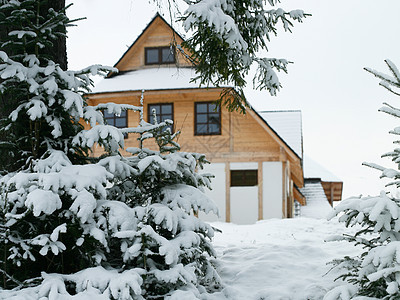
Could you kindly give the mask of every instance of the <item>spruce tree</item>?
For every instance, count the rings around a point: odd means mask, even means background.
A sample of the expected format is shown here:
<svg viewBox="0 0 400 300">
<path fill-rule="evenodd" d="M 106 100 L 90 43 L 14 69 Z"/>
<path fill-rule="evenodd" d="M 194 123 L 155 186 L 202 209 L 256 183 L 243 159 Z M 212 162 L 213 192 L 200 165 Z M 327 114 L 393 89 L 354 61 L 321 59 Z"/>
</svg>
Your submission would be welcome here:
<svg viewBox="0 0 400 300">
<path fill-rule="evenodd" d="M 67 174 L 62 175 L 62 168 L 86 162 L 88 147 L 73 143 L 74 136 L 84 128 L 79 122 L 84 115 L 84 101 L 81 96 L 82 92 L 86 91 L 90 81 L 88 74 L 109 69 L 94 67 L 77 72 L 65 71 L 49 58 L 48 50 L 54 46 L 53 41 L 65 35 L 65 29 L 70 23 L 63 10 L 57 12 L 52 9 L 45 11 L 39 9 L 46 1 L 32 0 L 20 1 L 5 1 L 0 7 L 0 23 L 14 28 L 2 42 L 2 47 L 4 51 L 0 51 L 0 95 L 10 100 L 17 105 L 8 118 L 3 120 L 0 129 L 7 139 L 1 143 L 3 153 L 7 152 L 6 157 L 14 157 L 14 160 L 3 160 L 4 168 L 20 172 L 10 173 L 1 178 L 1 242 L 3 287 L 13 287 L 28 279 L 38 277 L 42 271 L 53 272 L 72 272 L 91 265 L 90 252 L 97 248 L 94 243 L 85 250 L 86 244 L 78 249 L 75 245 L 83 230 L 73 217 L 65 211 L 79 195 L 72 195 L 72 187 L 65 183 L 69 180 Z M 59 234 L 68 232 L 63 237 Z M 25 178 L 22 182 L 17 178 Z"/>
<path fill-rule="evenodd" d="M 0 49 L 7 52 L 8 57 L 16 61 L 21 62 L 22 57 L 27 53 L 37 53 L 36 57 L 41 60 L 45 58 L 57 62 L 64 71 L 67 65 L 66 54 L 66 29 L 71 23 L 60 20 L 64 14 L 59 14 L 59 12 L 63 12 L 65 8 L 65 0 L 50 1 L 36 1 L 38 2 L 26 1 L 4 1 L 0 15 Z M 20 136 L 26 127 L 22 127 L 22 129 L 14 128 L 6 133 L 0 131 L 0 140 L 1 142 L 0 153 L 3 158 L 0 162 L 0 172 L 10 171 L 18 169 L 21 165 L 19 151 L 15 147 L 16 144 L 12 142 L 11 136 Z M 0 122 L 7 123 L 7 119 L 11 112 L 18 107 L 20 101 L 24 94 L 19 92 L 19 88 L 13 88 L 8 84 L 8 89 L 0 94 Z M 50 39 L 41 30 L 43 26 L 54 27 L 53 35 Z M 20 38 L 14 34 L 18 33 L 22 33 L 26 28 L 25 37 Z M 15 11 L 15 6 L 19 6 L 21 13 Z M 38 9 L 41 14 L 34 14 Z M 28 24 L 36 24 L 32 27 Z M 34 39 L 32 35 L 37 35 Z M 35 44 L 38 49 L 35 49 Z M 25 14 L 21 12 L 28 12 Z"/>
<path fill-rule="evenodd" d="M 202 0 L 184 0 L 189 6 L 180 19 L 186 31 L 191 33 L 189 38 L 181 46 L 190 50 L 189 58 L 196 67 L 196 77 L 204 86 L 213 85 L 219 87 L 233 86 L 234 90 L 224 88 L 219 101 L 230 110 L 245 112 L 246 100 L 243 90 L 247 84 L 246 79 L 251 67 L 255 67 L 256 72 L 253 78 L 253 88 L 260 90 L 267 90 L 271 96 L 275 96 L 281 87 L 277 72 L 287 72 L 288 66 L 291 62 L 283 58 L 261 57 L 260 53 L 268 51 L 268 44 L 272 36 L 277 35 L 279 24 L 286 31 L 291 32 L 295 22 L 302 22 L 304 18 L 310 15 L 299 9 L 287 11 L 277 7 L 281 0 L 218 0 L 214 1 Z"/>
<path fill-rule="evenodd" d="M 50 11 L 47 19 L 40 17 L 41 10 L 37 8 L 42 0 L 28 0 L 21 2 L 11 0 L 0 6 L 0 12 L 12 9 L 11 13 L 3 14 L 13 17 L 22 28 L 11 32 L 8 46 L 23 49 L 19 54 L 8 56 L 6 52 L 0 50 L 0 92 L 18 96 L 18 107 L 11 112 L 9 120 L 0 127 L 8 135 L 19 162 L 15 172 L 9 172 L 0 178 L 0 272 L 2 276 L 0 298 L 22 298 L 91 297 L 97 299 L 158 299 L 188 295 L 192 298 L 218 287 L 218 277 L 209 259 L 215 254 L 209 241 L 213 234 L 213 229 L 195 217 L 197 211 L 217 210 L 201 190 L 203 186 L 209 186 L 209 177 L 195 173 L 206 162 L 203 155 L 178 152 L 179 146 L 173 140 L 176 135 L 165 129 L 166 122 L 154 125 L 147 124 L 142 120 L 137 128 L 119 129 L 105 123 L 103 112 L 118 115 L 124 110 L 132 110 L 142 114 L 144 108 L 110 103 L 88 106 L 83 97 L 91 82 L 89 75 L 118 70 L 99 66 L 92 66 L 79 71 L 66 71 L 40 51 L 52 44 L 48 41 L 58 37 L 58 25 L 70 23 L 63 12 Z M 137 149 L 130 149 L 133 158 L 124 158 L 119 151 L 124 145 L 124 137 L 127 133 L 140 135 L 141 146 Z M 99 158 L 88 158 L 88 150 L 96 144 L 104 148 L 105 154 Z M 146 139 L 155 139 L 158 151 L 145 149 L 142 142 Z M 81 119 L 87 123 L 85 129 L 81 124 Z M 43 24 L 31 20 L 46 20 Z"/>
<path fill-rule="evenodd" d="M 400 199 L 395 194 L 382 191 L 379 196 L 358 197 L 345 200 L 334 209 L 331 217 L 339 216 L 339 222 L 344 222 L 346 226 L 355 226 L 360 229 L 352 236 L 345 235 L 342 239 L 363 247 L 364 251 L 360 256 L 344 258 L 335 262 L 338 266 L 347 270 L 340 278 L 346 279 L 351 285 L 340 286 L 327 294 L 324 300 L 355 298 L 359 296 L 366 296 L 381 299 L 399 299 L 400 287 Z M 381 156 L 390 158 L 396 164 L 396 169 L 387 168 L 373 163 L 363 163 L 365 165 L 378 170 L 382 172 L 380 177 L 394 179 L 388 186 L 400 187 L 400 149 L 396 148 Z M 387 65 L 392 75 L 388 75 L 368 68 L 366 70 L 381 80 L 380 85 L 396 95 L 400 96 L 400 72 L 392 61 L 386 60 Z M 400 117 L 400 110 L 384 102 L 381 111 L 398 118 Z M 400 133 L 399 128 L 395 128 L 390 133 L 396 135 Z"/>
<path fill-rule="evenodd" d="M 144 299 L 164 299 L 177 293 L 182 293 L 182 288 L 187 295 L 194 299 L 199 296 L 198 287 L 204 287 L 211 291 L 219 287 L 219 278 L 208 258 L 216 256 L 210 241 L 214 232 L 213 228 L 196 217 L 198 211 L 217 213 L 217 208 L 205 195 L 202 191 L 203 187 L 210 187 L 209 175 L 201 175 L 196 172 L 196 168 L 202 168 L 207 162 L 202 154 L 179 152 L 180 146 L 173 140 L 180 132 L 172 134 L 169 126 L 171 121 L 157 123 L 157 119 L 154 114 L 154 124 L 145 123 L 142 113 L 139 126 L 125 131 L 139 134 L 139 147 L 126 149 L 133 155 L 126 160 L 134 170 L 129 177 L 115 178 L 113 187 L 109 190 L 110 198 L 117 199 L 126 203 L 133 208 L 137 221 L 137 231 L 121 232 L 114 235 L 121 238 L 122 244 L 121 248 L 123 261 L 118 261 L 119 265 L 143 268 L 145 272 L 143 279 Z M 150 139 L 154 140 L 158 150 L 154 151 L 143 147 L 143 142 Z"/>
</svg>

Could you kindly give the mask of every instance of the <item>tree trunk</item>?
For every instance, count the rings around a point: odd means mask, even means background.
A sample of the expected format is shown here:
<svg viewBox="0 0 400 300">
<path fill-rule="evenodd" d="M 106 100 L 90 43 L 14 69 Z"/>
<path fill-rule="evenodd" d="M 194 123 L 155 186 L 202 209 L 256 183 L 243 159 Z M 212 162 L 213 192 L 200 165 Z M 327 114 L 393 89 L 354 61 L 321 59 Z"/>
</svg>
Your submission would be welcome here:
<svg viewBox="0 0 400 300">
<path fill-rule="evenodd" d="M 67 69 L 66 36 L 60 37 L 55 41 L 53 41 L 53 47 L 41 50 L 55 62 L 58 63 L 63 70 Z M 7 94 L 0 94 L 0 125 L 18 105 L 19 98 L 13 95 Z M 54 9 L 55 11 L 59 11 L 65 8 L 65 0 L 49 0 L 42 4 L 41 3 L 40 12 L 41 15 L 46 16 L 49 9 Z M 15 159 L 6 148 L 5 150 L 0 149 L 0 172 L 6 169 L 11 172 Z M 16 29 L 15 28 L 4 26 L 0 26 L 0 44 L 6 40 L 9 32 Z M 5 141 L 9 141 L 9 138 L 5 132 L 0 132 L 0 142 Z M 12 55 L 16 53 L 6 53 Z"/>
<path fill-rule="evenodd" d="M 52 58 L 55 62 L 59 64 L 62 69 L 65 70 L 67 69 L 67 59 L 66 42 L 66 38 L 64 37 L 60 37 L 54 43 L 54 47 L 53 45 L 52 49 L 48 49 L 46 54 L 50 54 Z M 65 0 L 49 0 L 48 3 L 42 6 L 42 14 L 45 14 L 48 10 L 48 9 L 52 8 L 57 12 L 61 10 L 65 7 Z"/>
</svg>

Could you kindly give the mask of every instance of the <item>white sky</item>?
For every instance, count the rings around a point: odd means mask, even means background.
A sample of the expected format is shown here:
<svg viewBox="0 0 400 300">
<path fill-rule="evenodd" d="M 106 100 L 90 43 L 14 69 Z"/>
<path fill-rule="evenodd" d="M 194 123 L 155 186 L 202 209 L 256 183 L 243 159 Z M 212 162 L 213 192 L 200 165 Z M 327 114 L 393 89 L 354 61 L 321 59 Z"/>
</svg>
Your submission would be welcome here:
<svg viewBox="0 0 400 300">
<path fill-rule="evenodd" d="M 398 37 L 400 26 L 400 0 L 339 0 L 335 1 L 321 0 L 282 0 L 282 7 L 288 10 L 300 8 L 313 15 L 300 24 L 296 24 L 292 34 L 282 32 L 270 42 L 268 57 L 287 58 L 295 63 L 289 67 L 289 75 L 280 74 L 283 88 L 277 97 L 272 97 L 266 92 L 255 92 L 248 88 L 246 94 L 249 100 L 257 110 L 302 109 L 303 123 L 304 153 L 315 160 L 344 181 L 344 197 L 362 194 L 378 194 L 385 182 L 379 179 L 379 172 L 362 166 L 363 161 L 379 163 L 389 167 L 395 167 L 388 159 L 380 160 L 380 155 L 393 149 L 392 138 L 387 132 L 400 123 L 395 119 L 377 111 L 384 101 L 396 106 L 400 100 L 378 85 L 379 81 L 362 69 L 367 66 L 387 73 L 384 59 L 389 58 L 400 66 L 400 41 Z M 114 65 L 153 17 L 158 9 L 152 0 L 79 0 L 67 11 L 70 18 L 87 17 L 87 20 L 78 22 L 78 26 L 69 29 L 68 50 L 69 69 L 78 69 L 93 64 Z"/>
</svg>

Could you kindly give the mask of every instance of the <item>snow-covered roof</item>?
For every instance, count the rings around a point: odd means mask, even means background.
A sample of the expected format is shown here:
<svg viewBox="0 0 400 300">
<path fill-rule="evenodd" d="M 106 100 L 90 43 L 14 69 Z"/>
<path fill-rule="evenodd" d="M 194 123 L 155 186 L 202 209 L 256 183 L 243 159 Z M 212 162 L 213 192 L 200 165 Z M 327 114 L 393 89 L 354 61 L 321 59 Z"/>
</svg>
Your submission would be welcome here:
<svg viewBox="0 0 400 300">
<path fill-rule="evenodd" d="M 301 190 L 302 194 L 306 197 L 307 205 L 301 207 L 301 216 L 305 217 L 318 218 L 325 218 L 331 212 L 332 208 L 329 203 L 326 196 L 323 188 L 320 182 L 311 182 L 306 184 Z"/>
<path fill-rule="evenodd" d="M 303 156 L 302 133 L 302 120 L 301 111 L 297 110 L 290 110 L 286 111 L 263 111 L 258 113 L 268 124 L 288 145 L 301 159 Z"/>
<path fill-rule="evenodd" d="M 136 70 L 123 73 L 104 79 L 95 85 L 91 93 L 119 92 L 126 91 L 151 90 L 185 89 L 199 88 L 199 82 L 191 82 L 191 78 L 195 77 L 195 72 L 193 68 L 179 68 L 175 67 L 164 67 L 144 69 Z"/>
<path fill-rule="evenodd" d="M 332 173 L 316 162 L 309 157 L 305 155 L 303 161 L 304 177 L 305 179 L 310 178 L 320 178 L 322 182 L 323 181 L 328 182 L 339 182 L 343 181 L 341 180 L 336 176 Z"/>
</svg>

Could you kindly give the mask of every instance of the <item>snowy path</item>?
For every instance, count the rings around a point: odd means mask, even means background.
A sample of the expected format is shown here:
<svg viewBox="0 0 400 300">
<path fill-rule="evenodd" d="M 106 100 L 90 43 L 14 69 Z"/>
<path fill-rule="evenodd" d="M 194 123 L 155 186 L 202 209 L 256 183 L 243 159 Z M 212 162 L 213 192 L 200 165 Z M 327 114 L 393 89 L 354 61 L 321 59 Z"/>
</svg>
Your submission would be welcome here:
<svg viewBox="0 0 400 300">
<path fill-rule="evenodd" d="M 213 243 L 218 253 L 219 271 L 225 287 L 222 292 L 214 295 L 211 299 L 250 300 L 254 299 L 289 300 L 305 300 L 322 299 L 328 290 L 339 284 L 332 281 L 338 276 L 336 271 L 328 272 L 332 266 L 325 264 L 335 258 L 340 258 L 346 255 L 352 256 L 358 253 L 357 249 L 345 242 L 323 242 L 326 237 L 333 235 L 341 234 L 347 229 L 336 221 L 331 221 L 303 218 L 297 219 L 275 220 L 261 221 L 254 225 L 238 225 L 223 223 L 212 223 L 214 227 L 221 229 L 223 233 L 217 233 Z"/>
</svg>

